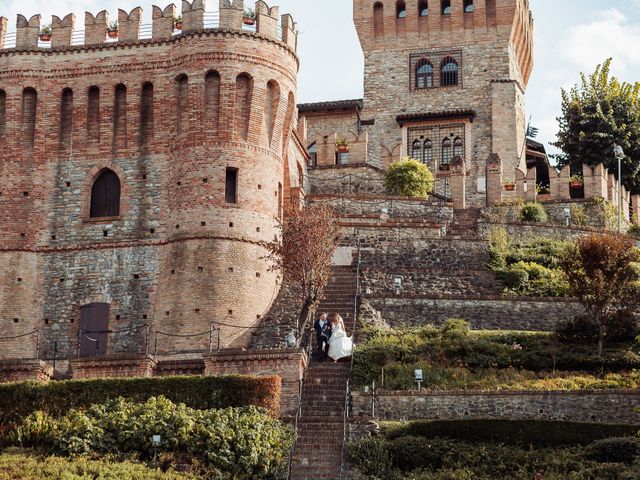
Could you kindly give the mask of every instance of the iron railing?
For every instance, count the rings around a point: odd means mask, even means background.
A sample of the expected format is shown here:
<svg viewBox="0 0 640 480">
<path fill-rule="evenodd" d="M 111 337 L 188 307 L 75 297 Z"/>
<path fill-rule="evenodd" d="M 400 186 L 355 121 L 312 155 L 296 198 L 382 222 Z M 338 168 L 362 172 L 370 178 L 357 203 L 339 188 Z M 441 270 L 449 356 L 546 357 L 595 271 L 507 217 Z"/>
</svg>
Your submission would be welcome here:
<svg viewBox="0 0 640 480">
<path fill-rule="evenodd" d="M 158 356 L 159 344 L 159 337 L 163 336 L 171 338 L 193 338 L 202 337 L 208 334 L 208 353 L 213 353 L 213 347 L 214 335 L 216 338 L 216 352 L 219 352 L 221 348 L 220 327 L 216 327 L 215 322 L 211 322 L 208 331 L 191 334 L 178 334 L 159 331 L 155 330 L 154 347 L 153 357 Z M 181 351 L 175 350 L 172 354 L 185 354 L 204 353 L 201 349 L 199 350 L 187 350 Z"/>
</svg>

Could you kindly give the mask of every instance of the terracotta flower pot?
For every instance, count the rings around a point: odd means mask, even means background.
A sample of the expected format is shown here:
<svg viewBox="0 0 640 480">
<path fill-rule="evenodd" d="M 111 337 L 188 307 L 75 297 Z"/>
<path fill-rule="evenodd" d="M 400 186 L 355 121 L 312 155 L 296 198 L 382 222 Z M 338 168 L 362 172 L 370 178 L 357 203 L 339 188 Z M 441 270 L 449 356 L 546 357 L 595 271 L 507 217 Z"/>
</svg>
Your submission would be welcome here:
<svg viewBox="0 0 640 480">
<path fill-rule="evenodd" d="M 570 183 L 570 187 L 576 189 L 582 188 L 584 184 L 583 183 L 582 181 L 571 181 Z"/>
<path fill-rule="evenodd" d="M 515 184 L 505 184 L 504 187 L 505 190 L 508 191 L 514 191 L 515 189 Z"/>
<path fill-rule="evenodd" d="M 183 24 L 181 20 L 180 22 L 176 22 L 175 24 L 175 28 L 178 30 L 182 30 Z"/>
<path fill-rule="evenodd" d="M 345 145 L 339 145 L 337 148 L 340 153 L 347 153 L 349 151 L 349 147 Z"/>
<path fill-rule="evenodd" d="M 117 38 L 118 36 L 118 31 L 116 30 L 109 30 L 107 33 L 109 38 Z"/>
<path fill-rule="evenodd" d="M 44 42 L 48 42 L 51 41 L 51 34 L 40 34 L 39 36 L 40 40 Z"/>
<path fill-rule="evenodd" d="M 243 22 L 245 25 L 249 25 L 251 26 L 255 25 L 255 19 L 251 17 L 245 17 L 243 18 Z"/>
</svg>

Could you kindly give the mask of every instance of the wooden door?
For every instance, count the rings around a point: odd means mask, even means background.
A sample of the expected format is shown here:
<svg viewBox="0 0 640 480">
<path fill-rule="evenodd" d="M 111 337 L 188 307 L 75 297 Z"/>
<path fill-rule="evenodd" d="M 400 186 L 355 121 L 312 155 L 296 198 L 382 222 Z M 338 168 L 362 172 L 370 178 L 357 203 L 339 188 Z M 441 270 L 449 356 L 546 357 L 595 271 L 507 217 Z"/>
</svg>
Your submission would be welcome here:
<svg viewBox="0 0 640 480">
<path fill-rule="evenodd" d="M 105 355 L 107 351 L 109 313 L 110 305 L 105 303 L 93 303 L 81 307 L 80 312 L 80 357 L 88 357 L 98 355 Z"/>
</svg>

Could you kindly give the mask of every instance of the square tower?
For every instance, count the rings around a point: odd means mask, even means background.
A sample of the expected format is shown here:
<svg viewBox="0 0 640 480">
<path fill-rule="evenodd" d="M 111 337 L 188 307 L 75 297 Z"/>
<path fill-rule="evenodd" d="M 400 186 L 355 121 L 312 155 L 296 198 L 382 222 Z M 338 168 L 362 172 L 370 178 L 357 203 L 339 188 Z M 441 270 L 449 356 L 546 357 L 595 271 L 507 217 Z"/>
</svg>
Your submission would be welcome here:
<svg viewBox="0 0 640 480">
<path fill-rule="evenodd" d="M 429 165 L 436 175 L 438 192 L 447 194 L 449 172 L 452 165 L 462 165 L 467 178 L 465 190 L 468 206 L 485 205 L 487 159 L 496 153 L 502 161 L 504 176 L 514 177 L 517 166 L 524 169 L 526 152 L 524 94 L 533 64 L 533 21 L 527 0 L 354 0 L 354 21 L 365 57 L 364 92 L 364 108 L 361 114 L 369 134 L 368 163 L 384 168 L 402 156 L 411 156 Z"/>
</svg>

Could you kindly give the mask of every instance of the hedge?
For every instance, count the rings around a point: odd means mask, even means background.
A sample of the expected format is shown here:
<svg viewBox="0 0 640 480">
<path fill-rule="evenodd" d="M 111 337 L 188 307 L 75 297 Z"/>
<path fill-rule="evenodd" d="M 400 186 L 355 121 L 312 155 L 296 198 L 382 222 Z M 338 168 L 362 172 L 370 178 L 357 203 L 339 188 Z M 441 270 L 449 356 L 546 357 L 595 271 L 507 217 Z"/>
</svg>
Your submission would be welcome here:
<svg viewBox="0 0 640 480">
<path fill-rule="evenodd" d="M 281 377 L 262 377 L 231 375 L 229 376 L 188 376 L 145 378 L 122 378 L 64 381 L 45 383 L 28 381 L 0 384 L 0 434 L 30 414 L 39 410 L 47 413 L 54 417 L 60 417 L 73 408 L 80 409 L 120 397 L 142 403 L 152 397 L 163 396 L 175 403 L 183 403 L 192 408 L 202 410 L 247 406 L 252 405 L 264 409 L 275 418 L 279 417 L 280 409 Z"/>
<path fill-rule="evenodd" d="M 531 445 L 538 447 L 553 447 L 579 445 L 586 445 L 597 440 L 613 437 L 635 436 L 639 426 L 612 424 L 578 423 L 571 422 L 488 420 L 432 421 L 423 420 L 400 424 L 392 423 L 386 424 L 383 432 L 385 437 L 391 440 L 407 436 L 429 438 L 444 438 L 470 442 L 490 442 L 510 444 Z"/>
</svg>

